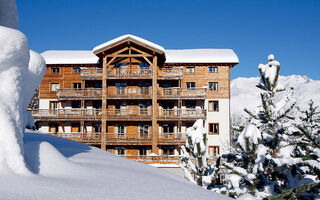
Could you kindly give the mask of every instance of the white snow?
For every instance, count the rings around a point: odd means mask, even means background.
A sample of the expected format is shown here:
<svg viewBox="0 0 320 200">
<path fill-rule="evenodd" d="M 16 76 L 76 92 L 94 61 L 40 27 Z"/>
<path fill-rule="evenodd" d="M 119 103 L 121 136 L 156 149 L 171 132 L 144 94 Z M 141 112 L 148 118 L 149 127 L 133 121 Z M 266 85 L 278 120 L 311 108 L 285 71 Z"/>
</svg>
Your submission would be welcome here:
<svg viewBox="0 0 320 200">
<path fill-rule="evenodd" d="M 243 111 L 245 107 L 252 112 L 261 102 L 260 94 L 261 90 L 255 86 L 260 82 L 260 78 L 256 77 L 251 78 L 238 78 L 231 81 L 231 111 L 232 115 L 238 114 L 241 116 L 249 116 Z M 279 76 L 279 84 L 281 84 L 283 88 L 288 88 L 293 87 L 294 89 L 292 98 L 295 99 L 298 106 L 304 109 L 308 106 L 309 99 L 312 99 L 315 103 L 315 105 L 319 105 L 320 99 L 320 91 L 320 81 L 311 79 L 306 76 L 294 75 L 289 76 Z M 284 92 L 283 95 L 287 95 Z"/>
<path fill-rule="evenodd" d="M 181 50 L 165 50 L 166 59 L 166 63 L 235 63 L 233 64 L 239 63 L 239 60 L 237 56 L 232 49 L 185 49 Z"/>
<path fill-rule="evenodd" d="M 252 124 L 248 124 L 245 128 L 241 133 L 238 138 L 237 143 L 239 143 L 244 150 L 246 150 L 246 139 L 249 139 L 249 147 L 253 148 L 252 147 L 253 144 L 258 144 L 258 142 L 262 137 L 261 138 L 261 133 L 258 128 L 254 125 Z"/>
<path fill-rule="evenodd" d="M 166 63 L 232 63 L 234 64 L 239 62 L 238 58 L 234 51 L 230 49 L 186 49 L 182 50 L 164 50 L 166 58 Z M 40 54 L 44 57 L 46 64 L 98 64 L 99 59 L 92 51 L 84 50 L 48 50 Z"/>
<path fill-rule="evenodd" d="M 17 28 L 17 17 L 15 1 L 9 0 L 11 1 L 0 1 L 1 5 L 0 11 L 13 13 L 5 13 L 0 17 L 4 17 L 0 21 L 0 92 L 1 96 L 0 101 L 0 170 L 9 169 L 14 172 L 20 174 L 31 175 L 24 161 L 23 152 L 23 144 L 22 140 L 25 126 L 30 123 L 30 117 L 26 112 L 27 107 L 33 94 L 35 89 L 41 81 L 45 68 L 45 63 L 42 57 L 34 51 L 30 51 L 27 38 L 24 34 L 13 28 Z"/>
<path fill-rule="evenodd" d="M 130 34 L 126 34 L 111 40 L 107 42 L 97 46 L 93 48 L 93 53 L 97 54 L 107 47 L 128 39 L 133 41 L 137 41 L 144 44 L 145 45 L 153 48 L 156 49 L 161 52 L 164 52 L 164 48 L 161 46 L 144 39 Z"/>
<path fill-rule="evenodd" d="M 97 64 L 99 59 L 97 56 L 90 51 L 80 50 L 51 50 L 41 53 L 41 54 L 44 58 L 46 62 L 46 64 Z"/>
<path fill-rule="evenodd" d="M 43 134 L 31 133 L 27 133 L 24 138 L 25 148 L 25 156 L 31 170 L 36 175 L 30 176 L 22 176 L 8 171 L 0 170 L 1 175 L 0 184 L 0 195 L 1 199 L 47 200 L 85 200 L 89 199 L 104 200 L 117 200 L 136 199 L 143 200 L 147 199 L 160 200 L 166 199 L 183 200 L 205 199 L 212 200 L 226 200 L 231 198 L 209 191 L 188 182 L 184 179 L 176 175 L 160 169 L 123 158 L 117 156 L 97 148 L 76 142 Z"/>
</svg>

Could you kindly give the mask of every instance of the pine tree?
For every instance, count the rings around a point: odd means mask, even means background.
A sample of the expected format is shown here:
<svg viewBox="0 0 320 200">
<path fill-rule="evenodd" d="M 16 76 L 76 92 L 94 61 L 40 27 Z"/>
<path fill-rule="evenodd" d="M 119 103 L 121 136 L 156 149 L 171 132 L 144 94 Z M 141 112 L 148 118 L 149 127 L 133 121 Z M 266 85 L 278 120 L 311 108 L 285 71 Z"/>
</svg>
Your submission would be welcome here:
<svg viewBox="0 0 320 200">
<path fill-rule="evenodd" d="M 207 162 L 208 161 L 207 138 L 207 133 L 203 125 L 203 120 L 200 119 L 195 122 L 193 126 L 187 129 L 186 138 L 187 136 L 186 145 L 182 147 L 182 162 L 181 167 L 185 173 L 185 177 L 190 181 L 200 186 L 203 186 L 203 177 L 207 175 L 210 168 Z"/>
<path fill-rule="evenodd" d="M 252 196 L 264 198 L 272 194 L 277 194 L 283 189 L 288 187 L 288 172 L 290 167 L 286 161 L 291 155 L 292 148 L 287 149 L 288 142 L 289 128 L 293 118 L 290 114 L 295 105 L 294 101 L 291 97 L 294 90 L 291 88 L 287 91 L 279 86 L 278 82 L 280 69 L 280 63 L 274 59 L 274 55 L 269 55 L 267 64 L 259 64 L 260 79 L 260 83 L 256 86 L 262 90 L 260 95 L 261 99 L 261 105 L 253 112 L 244 109 L 249 114 L 250 118 L 247 126 L 238 137 L 236 153 L 232 153 L 222 156 L 225 160 L 220 167 L 226 172 L 224 183 L 225 188 L 218 185 L 214 186 L 215 190 L 221 192 L 225 191 L 230 196 L 237 197 L 249 192 Z"/>
</svg>

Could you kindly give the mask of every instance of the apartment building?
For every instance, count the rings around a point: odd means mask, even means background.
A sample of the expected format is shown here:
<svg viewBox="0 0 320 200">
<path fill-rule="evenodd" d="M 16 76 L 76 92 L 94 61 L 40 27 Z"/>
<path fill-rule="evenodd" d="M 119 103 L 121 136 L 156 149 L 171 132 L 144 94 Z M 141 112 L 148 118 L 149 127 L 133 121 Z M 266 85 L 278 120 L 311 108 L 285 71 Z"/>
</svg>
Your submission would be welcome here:
<svg viewBox="0 0 320 200">
<path fill-rule="evenodd" d="M 185 143 L 185 131 L 198 119 L 203 119 L 208 132 L 209 155 L 213 158 L 218 154 L 223 153 L 230 140 L 230 70 L 239 62 L 236 54 L 230 49 L 201 49 L 167 50 L 160 46 L 137 36 L 129 35 L 124 35 L 97 46 L 91 51 L 71 51 L 57 50 L 47 51 L 42 53 L 47 65 L 47 70 L 39 88 L 39 109 L 31 111 L 40 130 L 46 133 L 78 141 L 99 147 L 110 152 L 143 162 L 149 162 L 176 160 L 180 154 L 180 146 Z"/>
</svg>

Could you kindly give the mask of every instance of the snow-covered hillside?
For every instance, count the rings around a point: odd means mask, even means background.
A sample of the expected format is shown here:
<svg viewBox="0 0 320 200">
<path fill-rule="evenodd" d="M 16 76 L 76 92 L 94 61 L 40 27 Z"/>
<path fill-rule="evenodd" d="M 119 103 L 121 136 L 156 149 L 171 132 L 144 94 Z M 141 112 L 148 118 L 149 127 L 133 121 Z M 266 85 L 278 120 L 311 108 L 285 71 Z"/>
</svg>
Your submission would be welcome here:
<svg viewBox="0 0 320 200">
<path fill-rule="evenodd" d="M 8 169 L 4 169 L 0 170 L 0 199 L 49 200 L 66 200 L 71 199 L 84 200 L 91 199 L 116 200 L 137 199 L 142 200 L 146 199 L 161 200 L 167 199 L 182 200 L 192 199 L 211 200 L 217 199 L 222 200 L 231 198 L 200 188 L 176 175 L 160 169 L 123 158 L 117 156 L 102 150 L 80 143 L 43 134 L 27 133 L 24 138 L 24 145 L 25 157 L 30 169 L 35 174 L 30 176 L 24 176 L 14 173 Z"/>
<path fill-rule="evenodd" d="M 240 114 L 246 116 L 248 115 L 242 110 L 245 108 L 252 111 L 259 105 L 261 104 L 260 95 L 261 90 L 255 86 L 259 83 L 260 78 L 256 77 L 250 78 L 238 78 L 231 81 L 231 111 L 232 115 Z M 289 76 L 280 76 L 279 81 L 283 88 L 288 88 L 293 87 L 294 91 L 293 98 L 295 98 L 296 102 L 299 107 L 304 108 L 308 105 L 308 101 L 311 99 L 315 102 L 316 106 L 320 104 L 320 81 L 311 79 L 306 76 L 294 75 Z"/>
</svg>

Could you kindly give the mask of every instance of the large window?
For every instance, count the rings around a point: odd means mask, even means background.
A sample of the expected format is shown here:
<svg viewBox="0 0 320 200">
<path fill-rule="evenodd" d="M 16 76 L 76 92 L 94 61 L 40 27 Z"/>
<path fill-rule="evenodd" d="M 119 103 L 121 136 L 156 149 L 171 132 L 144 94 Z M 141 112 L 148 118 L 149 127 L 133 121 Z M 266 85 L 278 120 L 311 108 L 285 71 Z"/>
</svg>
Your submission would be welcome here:
<svg viewBox="0 0 320 200">
<path fill-rule="evenodd" d="M 195 73 L 195 67 L 193 66 L 191 67 L 186 67 L 186 73 Z"/>
<path fill-rule="evenodd" d="M 164 156 L 167 156 L 174 155 L 174 148 L 170 147 L 165 147 L 165 149 L 164 147 L 162 151 Z"/>
<path fill-rule="evenodd" d="M 60 83 L 50 83 L 50 88 L 51 92 L 56 92 L 59 88 L 60 90 Z"/>
<path fill-rule="evenodd" d="M 81 101 L 72 101 L 72 108 L 81 108 Z"/>
<path fill-rule="evenodd" d="M 76 89 L 81 89 L 81 83 L 73 83 L 73 88 Z"/>
<path fill-rule="evenodd" d="M 139 63 L 139 74 L 150 74 L 151 72 L 150 67 L 148 63 Z"/>
<path fill-rule="evenodd" d="M 141 138 L 145 138 L 149 137 L 149 131 L 150 125 L 139 125 L 139 133 Z"/>
<path fill-rule="evenodd" d="M 220 150 L 219 146 L 209 146 L 209 154 L 211 158 L 216 157 L 220 154 Z"/>
<path fill-rule="evenodd" d="M 208 104 L 209 104 L 208 107 L 208 111 L 211 112 L 218 112 L 219 110 L 219 101 L 209 101 Z"/>
<path fill-rule="evenodd" d="M 60 74 L 60 68 L 58 67 L 52 67 L 51 70 L 51 74 Z"/>
<path fill-rule="evenodd" d="M 59 109 L 60 107 L 60 102 L 58 101 L 50 101 L 50 103 L 49 108 L 52 109 Z"/>
<path fill-rule="evenodd" d="M 81 68 L 79 67 L 73 67 L 73 73 L 76 74 L 80 73 L 81 72 Z"/>
<path fill-rule="evenodd" d="M 191 90 L 195 89 L 195 82 L 186 82 L 187 88 L 187 89 Z"/>
<path fill-rule="evenodd" d="M 210 66 L 209 69 L 209 73 L 218 73 L 218 67 Z"/>
<path fill-rule="evenodd" d="M 213 82 L 213 89 L 214 91 L 218 91 L 218 82 Z"/>
<path fill-rule="evenodd" d="M 218 135 L 219 133 L 219 123 L 209 123 L 209 132 L 208 130 L 209 135 Z"/>
<path fill-rule="evenodd" d="M 116 90 L 116 94 L 119 95 L 126 95 L 127 93 L 127 88 L 126 90 L 127 84 L 128 83 L 123 82 L 121 83 L 115 83 Z"/>
<path fill-rule="evenodd" d="M 139 85 L 139 94 L 142 95 L 149 95 L 150 93 L 149 89 L 150 91 L 150 83 L 144 82 L 140 82 Z"/>
<path fill-rule="evenodd" d="M 116 147 L 114 151 L 115 154 L 118 155 L 125 155 L 126 153 L 126 149 L 123 147 Z"/>
<path fill-rule="evenodd" d="M 124 135 L 126 132 L 126 125 L 121 124 L 117 124 L 116 126 L 115 124 L 114 130 L 115 128 L 115 133 L 119 135 Z"/>
</svg>

